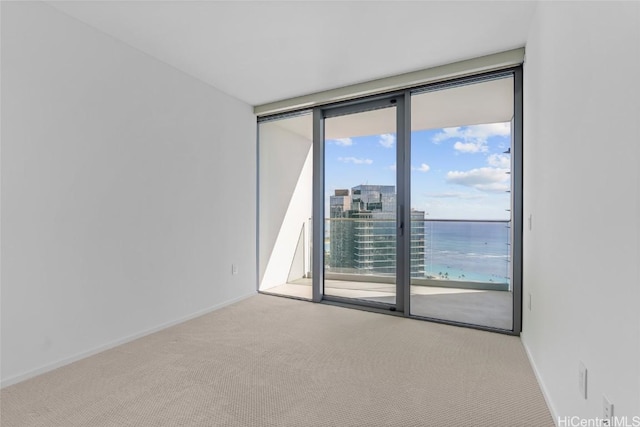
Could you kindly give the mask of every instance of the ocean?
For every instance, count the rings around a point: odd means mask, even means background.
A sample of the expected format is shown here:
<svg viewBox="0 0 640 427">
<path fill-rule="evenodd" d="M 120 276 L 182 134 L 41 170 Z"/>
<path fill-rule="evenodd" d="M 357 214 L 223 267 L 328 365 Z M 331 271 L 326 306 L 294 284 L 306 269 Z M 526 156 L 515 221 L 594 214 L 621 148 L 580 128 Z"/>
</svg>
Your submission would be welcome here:
<svg viewBox="0 0 640 427">
<path fill-rule="evenodd" d="M 427 276 L 455 280 L 503 283 L 509 283 L 510 269 L 509 260 L 510 246 L 508 222 L 470 222 L 448 221 L 425 221 L 425 268 Z"/>
</svg>

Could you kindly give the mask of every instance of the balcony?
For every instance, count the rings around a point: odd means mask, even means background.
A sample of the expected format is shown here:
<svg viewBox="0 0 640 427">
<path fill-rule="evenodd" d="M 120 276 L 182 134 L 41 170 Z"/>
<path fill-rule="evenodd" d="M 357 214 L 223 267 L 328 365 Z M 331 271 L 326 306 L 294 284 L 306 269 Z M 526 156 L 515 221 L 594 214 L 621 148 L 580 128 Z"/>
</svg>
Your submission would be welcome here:
<svg viewBox="0 0 640 427">
<path fill-rule="evenodd" d="M 509 221 L 484 221 L 413 219 L 411 226 L 411 315 L 510 330 L 512 326 L 512 305 L 510 251 L 511 233 Z M 324 260 L 324 293 L 331 296 L 393 304 L 396 296 L 396 277 L 395 236 L 389 236 L 386 231 L 396 226 L 395 221 L 387 219 L 332 219 L 325 219 Z M 287 283 L 268 289 L 266 292 L 311 299 L 311 241 L 307 239 L 308 245 L 301 251 L 306 255 L 294 257 L 299 266 L 290 269 L 306 273 L 288 278 Z"/>
</svg>

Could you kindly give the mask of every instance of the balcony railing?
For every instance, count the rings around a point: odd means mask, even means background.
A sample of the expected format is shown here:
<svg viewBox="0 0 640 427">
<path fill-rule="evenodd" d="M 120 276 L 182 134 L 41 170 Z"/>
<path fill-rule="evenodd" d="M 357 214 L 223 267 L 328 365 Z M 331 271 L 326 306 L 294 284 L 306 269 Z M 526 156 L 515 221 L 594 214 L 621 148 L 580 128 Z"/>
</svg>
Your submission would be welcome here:
<svg viewBox="0 0 640 427">
<path fill-rule="evenodd" d="M 415 285 L 498 290 L 509 290 L 511 286 L 510 246 L 511 238 L 510 220 L 457 220 L 413 219 L 411 226 L 411 284 Z M 397 224 L 394 219 L 360 218 L 325 218 L 324 260 L 325 278 L 337 280 L 364 281 L 383 283 L 395 283 L 396 251 L 396 237 L 388 231 L 395 230 Z"/>
</svg>

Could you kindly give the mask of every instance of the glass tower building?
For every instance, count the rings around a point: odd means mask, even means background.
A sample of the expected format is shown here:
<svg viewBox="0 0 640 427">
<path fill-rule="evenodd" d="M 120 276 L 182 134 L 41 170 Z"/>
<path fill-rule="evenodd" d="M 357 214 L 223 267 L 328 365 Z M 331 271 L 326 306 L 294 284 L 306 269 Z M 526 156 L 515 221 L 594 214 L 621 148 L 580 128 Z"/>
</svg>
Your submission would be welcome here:
<svg viewBox="0 0 640 427">
<path fill-rule="evenodd" d="M 330 197 L 330 247 L 326 262 L 330 272 L 347 273 L 396 276 L 396 197 L 395 186 L 387 185 L 360 185 L 352 188 L 336 190 L 334 195 Z M 412 210 L 411 241 L 411 277 L 420 277 L 425 275 L 425 240 L 424 211 Z"/>
</svg>

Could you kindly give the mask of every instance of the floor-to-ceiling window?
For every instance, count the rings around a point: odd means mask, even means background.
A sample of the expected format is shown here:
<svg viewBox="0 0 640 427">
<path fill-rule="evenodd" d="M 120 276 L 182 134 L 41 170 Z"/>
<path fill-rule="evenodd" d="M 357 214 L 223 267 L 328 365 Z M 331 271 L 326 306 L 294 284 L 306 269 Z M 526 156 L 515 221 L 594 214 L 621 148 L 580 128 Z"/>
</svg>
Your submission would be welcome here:
<svg viewBox="0 0 640 427">
<path fill-rule="evenodd" d="M 260 122 L 260 206 L 260 291 L 389 310 L 408 316 L 516 333 L 520 329 L 521 187 L 521 70 L 517 68 L 317 107 L 313 114 Z M 276 137 L 272 126 L 304 136 L 303 140 Z M 271 273 L 275 266 L 279 262 L 280 276 Z M 294 190 L 279 187 L 287 181 Z M 297 191 L 307 192 L 305 197 L 295 195 Z M 285 278 L 287 261 L 291 264 Z"/>
<path fill-rule="evenodd" d="M 514 76 L 508 73 L 460 85 L 428 87 L 413 93 L 411 99 L 411 204 L 414 209 L 425 212 L 425 216 L 412 222 L 425 235 L 424 268 L 411 278 L 411 314 L 426 317 L 507 330 L 511 330 L 513 325 L 511 254 L 512 238 L 512 185 L 511 181 L 514 104 Z"/>
<path fill-rule="evenodd" d="M 311 114 L 303 113 L 261 121 L 258 126 L 258 186 L 259 190 L 258 207 L 258 289 L 264 292 L 306 299 L 311 299 L 312 294 L 311 281 L 311 260 L 312 170 L 313 159 L 312 144 L 312 127 Z"/>
</svg>

